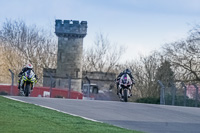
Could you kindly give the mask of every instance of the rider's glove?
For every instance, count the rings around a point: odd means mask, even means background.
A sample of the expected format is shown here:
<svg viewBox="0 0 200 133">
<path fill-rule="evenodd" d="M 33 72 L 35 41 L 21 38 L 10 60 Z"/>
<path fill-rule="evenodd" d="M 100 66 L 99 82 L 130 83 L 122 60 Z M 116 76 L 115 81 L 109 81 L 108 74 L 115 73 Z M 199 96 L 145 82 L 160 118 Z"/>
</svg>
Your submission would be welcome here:
<svg viewBox="0 0 200 133">
<path fill-rule="evenodd" d="M 133 84 L 135 84 L 135 82 L 133 78 L 131 79 Z"/>
<path fill-rule="evenodd" d="M 37 75 L 36 74 L 35 77 L 37 81 L 38 79 Z"/>
<path fill-rule="evenodd" d="M 18 77 L 22 77 L 23 72 L 20 72 L 18 75 Z"/>
</svg>

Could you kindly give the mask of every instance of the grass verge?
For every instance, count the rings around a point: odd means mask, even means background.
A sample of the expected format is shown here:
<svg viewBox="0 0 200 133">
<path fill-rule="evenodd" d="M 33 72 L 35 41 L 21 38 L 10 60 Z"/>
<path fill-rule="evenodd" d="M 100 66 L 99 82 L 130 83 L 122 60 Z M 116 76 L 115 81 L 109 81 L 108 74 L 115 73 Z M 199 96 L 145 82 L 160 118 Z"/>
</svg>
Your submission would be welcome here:
<svg viewBox="0 0 200 133">
<path fill-rule="evenodd" d="M 3 133 L 18 132 L 23 133 L 56 133 L 110 133 L 141 133 L 141 132 L 130 130 L 125 129 L 113 126 L 108 124 L 96 122 L 89 121 L 82 118 L 73 116 L 63 113 L 48 109 L 40 107 L 35 105 L 11 100 L 0 96 L 0 132 Z"/>
</svg>

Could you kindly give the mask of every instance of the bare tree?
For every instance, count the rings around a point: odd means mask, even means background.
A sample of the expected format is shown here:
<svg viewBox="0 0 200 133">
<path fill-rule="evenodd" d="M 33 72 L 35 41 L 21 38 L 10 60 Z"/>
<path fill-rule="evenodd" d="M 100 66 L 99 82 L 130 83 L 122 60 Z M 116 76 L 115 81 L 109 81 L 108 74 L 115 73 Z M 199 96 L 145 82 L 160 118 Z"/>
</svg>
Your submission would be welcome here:
<svg viewBox="0 0 200 133">
<path fill-rule="evenodd" d="M 111 44 L 107 37 L 105 36 L 101 33 L 100 33 L 98 34 L 97 34 L 96 38 L 92 47 L 86 50 L 84 50 L 83 61 L 83 70 L 86 71 L 92 71 L 109 72 L 113 72 L 115 67 L 124 51 L 126 50 L 120 46 L 116 44 Z"/>
<path fill-rule="evenodd" d="M 2 28 L 0 30 L 0 39 L 2 43 L 1 44 L 3 48 L 4 56 L 6 60 L 7 61 L 3 63 L 9 66 L 7 67 L 11 69 L 15 72 L 16 77 L 22 68 L 25 64 L 29 63 L 33 64 L 35 72 L 41 79 L 44 67 L 49 68 L 55 68 L 56 66 L 56 52 L 57 54 L 56 46 L 56 42 L 52 35 L 46 31 L 37 27 L 36 25 L 28 26 L 27 26 L 25 22 L 21 20 L 16 21 L 6 20 L 3 24 Z"/>
<path fill-rule="evenodd" d="M 156 51 L 152 52 L 149 56 L 143 57 L 141 55 L 140 59 L 141 63 L 140 64 L 136 75 L 140 81 L 139 82 L 140 87 L 142 96 L 145 97 L 158 97 L 159 95 L 159 91 L 157 87 L 156 86 L 157 82 L 155 77 L 156 77 L 157 68 L 159 67 L 161 60 L 160 54 L 157 52 Z"/>
<path fill-rule="evenodd" d="M 159 53 L 160 52 L 154 51 L 149 55 L 147 56 L 140 56 L 140 59 L 136 59 L 129 62 L 126 62 L 121 69 L 123 70 L 127 68 L 131 69 L 133 76 L 136 81 L 135 88 L 136 89 L 134 93 L 135 93 L 140 97 L 158 97 L 159 95 L 159 91 L 157 87 L 156 86 L 156 82 L 155 80 L 157 69 L 159 66 L 161 61 L 161 57 Z"/>
<path fill-rule="evenodd" d="M 0 44 L 0 83 L 12 83 L 7 81 L 11 80 L 8 78 L 9 73 L 7 71 L 6 75 L 5 73 L 8 67 L 7 64 L 4 64 L 5 60 L 5 56 L 3 51 L 3 47 L 1 45 L 1 41 Z"/>
<path fill-rule="evenodd" d="M 176 78 L 177 80 L 192 81 L 200 81 L 200 35 L 199 38 L 191 38 L 191 37 L 184 41 L 181 41 L 165 45 L 163 48 L 164 52 L 164 56 L 169 60 L 174 67 L 174 69 L 176 73 Z"/>
</svg>

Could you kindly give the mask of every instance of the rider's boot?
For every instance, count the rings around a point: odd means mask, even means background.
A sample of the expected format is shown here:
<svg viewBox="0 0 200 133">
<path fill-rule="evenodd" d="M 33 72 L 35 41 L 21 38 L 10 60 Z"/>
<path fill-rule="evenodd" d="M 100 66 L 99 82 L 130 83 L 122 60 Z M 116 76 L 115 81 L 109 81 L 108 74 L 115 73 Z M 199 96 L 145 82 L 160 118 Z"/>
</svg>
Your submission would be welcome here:
<svg viewBox="0 0 200 133">
<path fill-rule="evenodd" d="M 34 82 L 33 85 L 31 87 L 31 91 L 33 91 L 34 86 Z"/>
<path fill-rule="evenodd" d="M 22 87 L 23 85 L 23 81 L 21 79 L 20 84 L 20 91 L 23 91 Z"/>
<path fill-rule="evenodd" d="M 129 97 L 132 96 L 132 92 L 130 88 L 129 91 Z"/>
<path fill-rule="evenodd" d="M 20 82 L 18 85 L 18 89 L 20 90 Z"/>
<path fill-rule="evenodd" d="M 24 92 L 22 86 L 20 86 L 19 93 L 21 96 L 24 96 Z"/>
<path fill-rule="evenodd" d="M 21 91 L 19 92 L 23 91 L 23 89 L 21 85 L 19 90 Z"/>
<path fill-rule="evenodd" d="M 20 78 L 18 81 L 18 88 L 20 91 Z"/>
<path fill-rule="evenodd" d="M 130 93 L 130 96 L 132 96 L 132 90 L 133 86 L 135 83 L 136 82 L 132 82 L 134 83 L 132 84 L 130 90 L 129 88 L 130 92 L 129 90 Z M 134 81 L 135 80 L 131 80 L 133 81 Z"/>
<path fill-rule="evenodd" d="M 119 85 L 117 83 L 117 95 L 119 95 Z"/>
</svg>

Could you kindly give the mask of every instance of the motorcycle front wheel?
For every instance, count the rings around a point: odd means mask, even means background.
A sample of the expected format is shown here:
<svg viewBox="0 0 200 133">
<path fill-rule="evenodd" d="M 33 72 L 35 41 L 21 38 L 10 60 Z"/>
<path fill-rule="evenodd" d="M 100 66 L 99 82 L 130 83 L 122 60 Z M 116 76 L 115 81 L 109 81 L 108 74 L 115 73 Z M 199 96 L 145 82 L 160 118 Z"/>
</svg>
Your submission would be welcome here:
<svg viewBox="0 0 200 133">
<path fill-rule="evenodd" d="M 25 89 L 25 96 L 28 97 L 30 92 L 30 84 L 26 84 Z"/>
<path fill-rule="evenodd" d="M 128 102 L 128 90 L 126 89 L 124 89 L 124 101 L 127 102 Z"/>
</svg>

